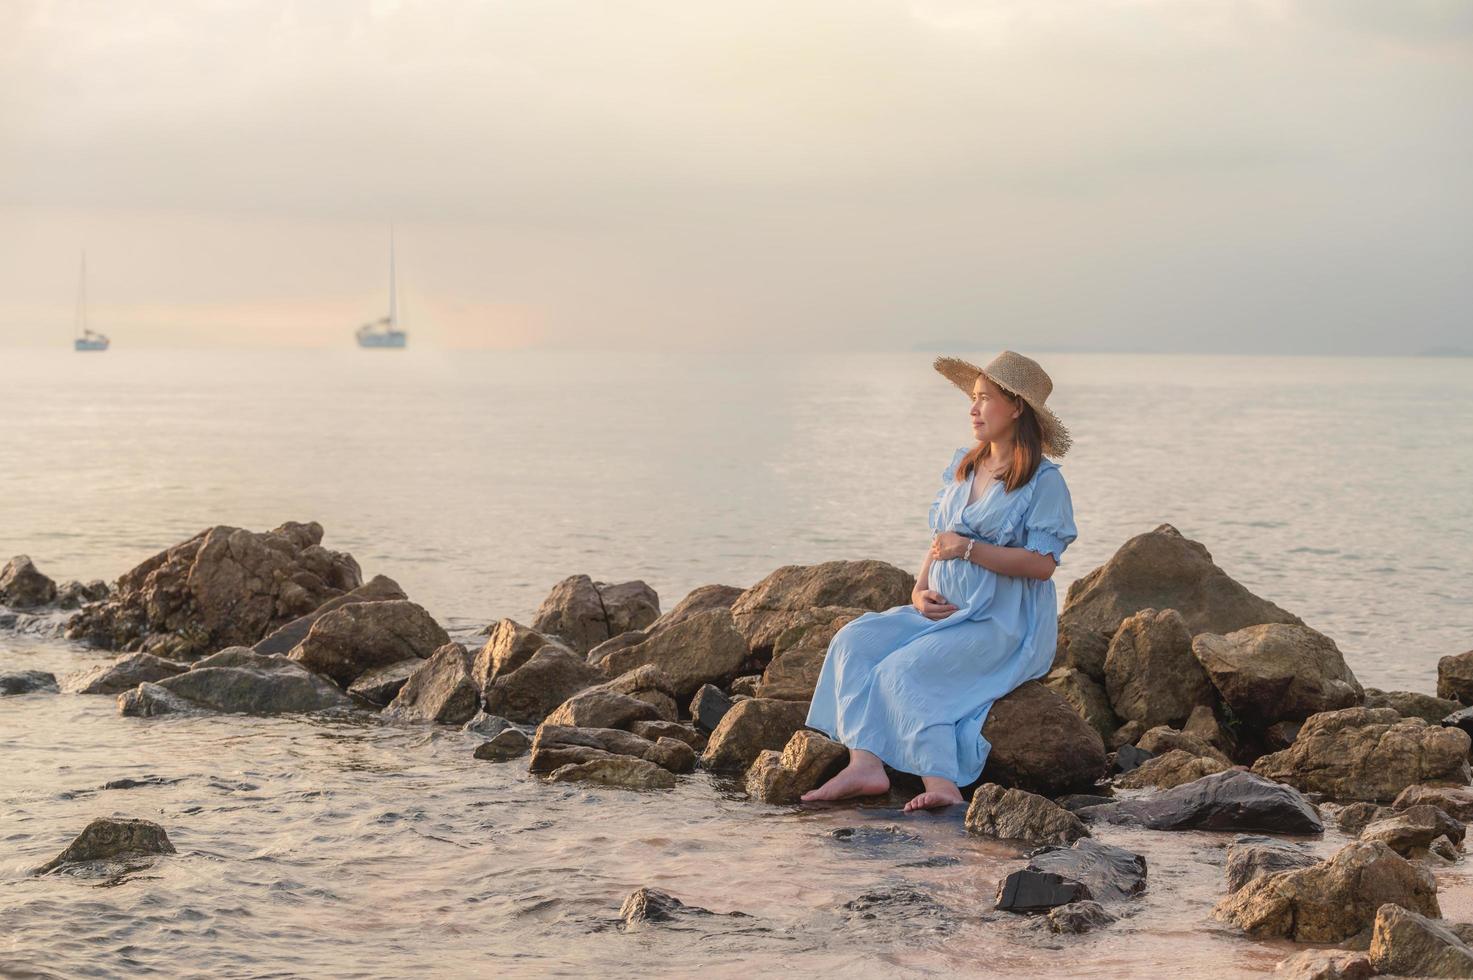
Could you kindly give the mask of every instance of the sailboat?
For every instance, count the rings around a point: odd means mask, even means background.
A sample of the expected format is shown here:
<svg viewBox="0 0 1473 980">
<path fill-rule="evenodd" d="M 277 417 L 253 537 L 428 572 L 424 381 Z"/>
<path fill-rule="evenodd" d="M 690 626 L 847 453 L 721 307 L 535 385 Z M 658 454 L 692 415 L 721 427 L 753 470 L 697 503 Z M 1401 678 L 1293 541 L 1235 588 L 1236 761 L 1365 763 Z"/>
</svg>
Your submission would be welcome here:
<svg viewBox="0 0 1473 980">
<path fill-rule="evenodd" d="M 389 311 L 387 316 L 363 325 L 356 332 L 357 345 L 362 348 L 379 349 L 401 349 L 406 347 L 407 337 L 406 331 L 398 329 L 396 291 L 393 228 L 390 232 L 389 279 Z"/>
<path fill-rule="evenodd" d="M 110 342 L 108 337 L 90 330 L 87 326 L 86 275 L 85 251 L 82 256 L 76 319 L 78 333 L 74 340 L 74 350 L 79 352 L 86 351 L 106 351 L 109 347 Z"/>
</svg>

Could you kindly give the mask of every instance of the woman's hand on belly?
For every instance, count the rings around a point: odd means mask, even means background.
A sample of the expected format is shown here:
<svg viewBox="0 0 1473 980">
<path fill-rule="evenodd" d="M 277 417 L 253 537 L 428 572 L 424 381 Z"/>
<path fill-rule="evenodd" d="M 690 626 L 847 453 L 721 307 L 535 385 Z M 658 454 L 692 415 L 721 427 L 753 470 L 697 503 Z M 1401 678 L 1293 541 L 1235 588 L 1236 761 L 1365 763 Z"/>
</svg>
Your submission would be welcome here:
<svg viewBox="0 0 1473 980">
<path fill-rule="evenodd" d="M 933 539 L 930 550 L 930 557 L 934 560 L 944 560 L 961 557 L 964 552 L 969 541 L 974 540 L 963 535 L 948 531 L 937 532 Z"/>
<path fill-rule="evenodd" d="M 955 612 L 958 607 L 950 603 L 939 593 L 931 589 L 918 589 L 912 591 L 912 602 L 915 608 L 926 618 L 933 620 L 943 619 Z"/>
</svg>

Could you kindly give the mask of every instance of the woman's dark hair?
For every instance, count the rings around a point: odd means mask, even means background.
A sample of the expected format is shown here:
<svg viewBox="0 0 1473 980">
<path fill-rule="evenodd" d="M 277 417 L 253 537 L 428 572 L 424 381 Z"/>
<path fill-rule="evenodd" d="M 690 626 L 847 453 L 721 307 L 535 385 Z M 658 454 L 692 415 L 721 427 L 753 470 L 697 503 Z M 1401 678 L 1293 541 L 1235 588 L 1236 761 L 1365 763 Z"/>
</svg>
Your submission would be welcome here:
<svg viewBox="0 0 1473 980">
<path fill-rule="evenodd" d="M 1014 424 L 1014 448 L 1012 457 L 997 476 L 1004 481 L 1006 492 L 1011 492 L 1024 485 L 1032 478 L 1042 458 L 1042 431 L 1037 415 L 1027 401 L 1004 390 L 998 389 L 1016 406 L 1022 410 Z M 964 457 L 955 474 L 955 480 L 962 481 L 969 479 L 974 468 L 990 456 L 991 448 L 990 443 L 985 441 L 980 443 Z"/>
</svg>

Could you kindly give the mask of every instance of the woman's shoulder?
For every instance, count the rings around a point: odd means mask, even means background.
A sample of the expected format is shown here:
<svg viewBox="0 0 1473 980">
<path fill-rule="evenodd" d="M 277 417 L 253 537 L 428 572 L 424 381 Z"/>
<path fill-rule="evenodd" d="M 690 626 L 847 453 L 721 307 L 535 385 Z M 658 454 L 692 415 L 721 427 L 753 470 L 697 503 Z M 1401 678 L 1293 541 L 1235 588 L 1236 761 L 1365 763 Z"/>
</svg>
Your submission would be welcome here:
<svg viewBox="0 0 1473 980">
<path fill-rule="evenodd" d="M 1041 458 L 1030 482 L 1037 487 L 1050 486 L 1063 487 L 1067 490 L 1067 483 L 1062 472 L 1060 464 L 1045 457 Z"/>
<path fill-rule="evenodd" d="M 970 451 L 970 447 L 963 446 L 955 450 L 949 462 L 943 471 L 942 476 L 943 482 L 951 482 L 955 477 L 956 471 L 962 460 Z"/>
</svg>

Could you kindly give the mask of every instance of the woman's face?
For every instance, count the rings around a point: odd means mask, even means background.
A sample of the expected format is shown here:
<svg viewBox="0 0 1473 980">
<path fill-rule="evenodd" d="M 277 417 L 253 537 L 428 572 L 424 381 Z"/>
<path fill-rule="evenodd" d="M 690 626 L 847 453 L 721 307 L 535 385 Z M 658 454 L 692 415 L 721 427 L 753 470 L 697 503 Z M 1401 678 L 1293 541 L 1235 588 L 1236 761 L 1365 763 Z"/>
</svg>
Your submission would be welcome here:
<svg viewBox="0 0 1473 980">
<path fill-rule="evenodd" d="M 1006 393 L 986 377 L 979 375 L 972 390 L 973 397 L 970 412 L 974 437 L 979 441 L 994 442 L 1010 437 L 1020 410 Z"/>
</svg>

